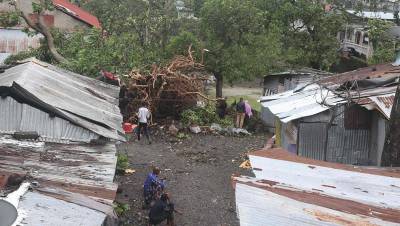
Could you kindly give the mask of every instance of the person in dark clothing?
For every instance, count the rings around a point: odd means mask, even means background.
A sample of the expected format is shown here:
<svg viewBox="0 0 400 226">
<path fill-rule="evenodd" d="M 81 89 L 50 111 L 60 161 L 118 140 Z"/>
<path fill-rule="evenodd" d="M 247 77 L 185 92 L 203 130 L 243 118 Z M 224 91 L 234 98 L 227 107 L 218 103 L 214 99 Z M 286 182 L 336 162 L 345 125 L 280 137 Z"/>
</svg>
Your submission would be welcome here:
<svg viewBox="0 0 400 226">
<path fill-rule="evenodd" d="M 236 127 L 239 128 L 243 128 L 243 126 L 245 115 L 245 104 L 242 97 L 240 100 L 238 104 L 236 106 Z"/>
<path fill-rule="evenodd" d="M 170 200 L 168 193 L 164 193 L 159 200 L 157 200 L 150 210 L 149 215 L 149 226 L 159 225 L 160 224 L 166 220 L 167 222 L 167 226 L 174 226 L 174 214 L 175 208 L 174 210 L 174 205 Z"/>
<path fill-rule="evenodd" d="M 144 198 L 145 204 L 144 208 L 150 206 L 151 202 L 152 202 L 157 199 L 157 194 L 162 192 L 165 188 L 165 184 L 163 180 L 159 178 L 161 171 L 159 168 L 155 167 L 153 170 L 153 172 L 148 175 L 144 183 Z"/>
<path fill-rule="evenodd" d="M 217 106 L 216 108 L 218 116 L 222 119 L 225 118 L 227 107 L 227 105 L 226 98 L 222 98 L 224 99 L 218 99 Z"/>
</svg>

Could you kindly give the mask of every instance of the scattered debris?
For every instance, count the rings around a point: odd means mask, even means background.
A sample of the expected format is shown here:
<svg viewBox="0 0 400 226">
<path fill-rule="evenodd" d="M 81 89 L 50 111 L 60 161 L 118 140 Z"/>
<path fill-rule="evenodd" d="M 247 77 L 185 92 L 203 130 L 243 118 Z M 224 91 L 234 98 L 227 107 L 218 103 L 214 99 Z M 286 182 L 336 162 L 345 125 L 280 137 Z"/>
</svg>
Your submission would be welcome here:
<svg viewBox="0 0 400 226">
<path fill-rule="evenodd" d="M 249 160 L 245 160 L 244 163 L 243 161 L 239 167 L 242 168 L 247 169 L 251 169 L 252 168 L 251 164 Z"/>
<path fill-rule="evenodd" d="M 199 126 L 191 126 L 190 129 L 191 132 L 195 134 L 201 133 L 202 130 L 201 129 Z"/>
<path fill-rule="evenodd" d="M 125 174 L 132 174 L 136 172 L 136 170 L 132 169 L 125 169 Z"/>
</svg>

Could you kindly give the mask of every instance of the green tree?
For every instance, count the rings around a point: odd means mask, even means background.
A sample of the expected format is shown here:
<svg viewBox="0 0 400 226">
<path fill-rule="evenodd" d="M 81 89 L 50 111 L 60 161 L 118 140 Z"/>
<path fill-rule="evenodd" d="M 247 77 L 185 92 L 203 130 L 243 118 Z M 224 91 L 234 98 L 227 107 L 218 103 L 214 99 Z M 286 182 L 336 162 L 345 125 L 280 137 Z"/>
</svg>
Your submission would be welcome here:
<svg viewBox="0 0 400 226">
<path fill-rule="evenodd" d="M 223 83 L 225 79 L 229 82 L 253 78 L 274 69 L 280 62 L 280 51 L 281 47 L 279 29 L 266 29 L 263 22 L 263 12 L 257 8 L 255 2 L 251 0 L 210 0 L 205 2 L 201 14 L 201 28 L 204 41 L 204 45 L 207 50 L 205 58 L 207 67 L 214 75 L 217 81 L 216 88 L 216 97 L 222 97 L 222 91 Z"/>
<path fill-rule="evenodd" d="M 50 53 L 56 61 L 66 63 L 67 59 L 65 58 L 59 53 L 55 44 L 53 35 L 51 29 L 45 22 L 44 17 L 46 13 L 55 9 L 51 0 L 40 0 L 36 2 L 32 2 L 32 11 L 38 16 L 38 20 L 34 20 L 21 8 L 20 1 L 4 0 L 0 0 L 0 3 L 5 2 L 9 4 L 14 7 L 14 11 L 4 14 L 7 18 L 0 17 L 1 20 L 0 25 L 3 26 L 12 26 L 19 22 L 19 19 L 23 19 L 27 26 L 27 28 L 34 30 L 34 31 L 43 35 Z"/>
<path fill-rule="evenodd" d="M 389 62 L 393 61 L 395 53 L 396 47 L 396 40 L 389 34 L 389 30 L 393 25 L 392 23 L 379 19 L 370 19 L 368 22 L 368 31 L 370 42 L 372 42 L 373 54 L 368 60 L 368 64 L 376 64 Z"/>
<path fill-rule="evenodd" d="M 339 49 L 339 43 L 337 39 L 337 35 L 346 21 L 344 14 L 334 12 L 326 12 L 323 5 L 314 0 L 299 0 L 295 1 L 287 0 L 280 1 L 280 0 L 263 1 L 266 13 L 273 20 L 266 20 L 267 23 L 273 22 L 280 26 L 283 33 L 282 40 L 284 44 L 284 52 L 287 57 L 287 61 L 292 65 L 299 65 L 310 66 L 314 68 L 328 70 L 330 66 L 338 60 L 337 50 Z"/>
</svg>

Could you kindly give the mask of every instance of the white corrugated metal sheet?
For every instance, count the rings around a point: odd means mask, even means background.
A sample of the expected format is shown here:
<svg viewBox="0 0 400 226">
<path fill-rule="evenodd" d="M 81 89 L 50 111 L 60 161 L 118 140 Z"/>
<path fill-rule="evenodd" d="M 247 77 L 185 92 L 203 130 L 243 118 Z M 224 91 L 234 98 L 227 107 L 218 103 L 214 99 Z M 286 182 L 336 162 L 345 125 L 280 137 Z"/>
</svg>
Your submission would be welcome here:
<svg viewBox="0 0 400 226">
<path fill-rule="evenodd" d="M 264 97 L 260 99 L 262 106 L 267 108 L 274 114 L 283 122 L 286 123 L 296 119 L 302 118 L 308 116 L 314 115 L 327 110 L 331 107 L 328 106 L 334 106 L 342 101 L 342 99 L 337 97 L 331 92 L 325 89 L 320 86 L 314 84 L 307 86 L 300 90 L 293 90 L 272 96 Z"/>
<path fill-rule="evenodd" d="M 395 18 L 393 13 L 389 12 L 371 12 L 367 11 L 357 12 L 354 10 L 345 10 L 349 13 L 363 18 L 376 19 L 390 20 L 394 20 Z"/>
<path fill-rule="evenodd" d="M 0 98 L 0 121 L 0 133 L 12 134 L 15 132 L 30 132 L 34 131 L 38 133 L 41 141 L 60 143 L 66 143 L 70 141 L 81 142 L 86 142 L 88 143 L 92 140 L 100 138 L 97 134 L 81 127 L 73 124 L 66 120 L 58 117 L 50 117 L 49 114 L 25 104 L 19 103 L 10 97 L 2 99 Z"/>
<path fill-rule="evenodd" d="M 69 226 L 75 226 L 79 225 L 86 226 L 98 226 L 103 225 L 107 215 L 101 212 L 91 209 L 87 207 L 68 202 L 35 192 L 29 192 L 23 196 L 19 205 L 19 211 L 25 215 L 20 225 L 33 226 L 54 226 L 58 225 Z"/>
<path fill-rule="evenodd" d="M 39 109 L 47 112 L 51 112 L 60 117 L 89 130 L 97 134 L 111 139 L 124 140 L 124 138 L 119 134 L 123 133 L 122 126 L 122 117 L 118 105 L 118 101 L 119 87 L 106 84 L 94 79 L 75 74 L 53 66 L 46 63 L 35 60 L 30 60 L 25 63 L 9 69 L 0 75 L 0 87 L 5 87 L 13 91 L 12 94 L 19 100 L 34 106 Z"/>
<path fill-rule="evenodd" d="M 386 225 L 400 225 L 400 170 L 371 168 L 358 168 L 346 165 L 331 163 L 299 157 L 280 149 L 275 149 L 266 151 L 260 151 L 248 154 L 256 178 L 240 177 L 234 178 L 235 186 L 237 212 L 241 225 L 252 226 L 277 225 Z"/>
</svg>

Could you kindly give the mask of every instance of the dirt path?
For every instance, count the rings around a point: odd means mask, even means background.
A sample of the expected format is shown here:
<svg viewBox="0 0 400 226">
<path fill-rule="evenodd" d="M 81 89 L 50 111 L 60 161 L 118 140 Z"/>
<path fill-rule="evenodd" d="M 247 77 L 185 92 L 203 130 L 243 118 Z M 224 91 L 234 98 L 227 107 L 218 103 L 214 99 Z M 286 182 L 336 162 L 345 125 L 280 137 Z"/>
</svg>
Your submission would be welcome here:
<svg viewBox="0 0 400 226">
<path fill-rule="evenodd" d="M 176 225 L 201 226 L 207 225 L 212 226 L 230 226 L 239 225 L 236 218 L 234 194 L 231 184 L 230 178 L 233 173 L 250 174 L 249 170 L 243 170 L 238 167 L 242 161 L 243 153 L 249 150 L 256 150 L 262 147 L 266 139 L 264 135 L 241 138 L 206 135 L 195 135 L 181 142 L 167 139 L 159 139 L 155 141 L 151 145 L 135 143 L 127 144 L 121 144 L 119 148 L 122 153 L 128 153 L 131 168 L 136 170 L 135 174 L 117 178 L 123 191 L 116 197 L 119 202 L 130 204 L 131 210 L 121 220 L 125 221 L 124 225 L 133 225 L 138 226 L 147 225 L 147 211 L 142 211 L 142 184 L 152 165 L 159 166 L 163 171 L 163 176 L 167 176 L 167 189 L 171 194 L 177 208 L 185 213 L 181 216 L 176 214 Z"/>
</svg>

